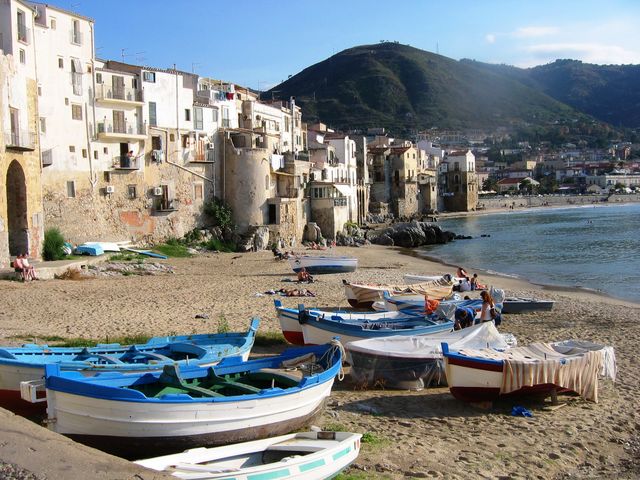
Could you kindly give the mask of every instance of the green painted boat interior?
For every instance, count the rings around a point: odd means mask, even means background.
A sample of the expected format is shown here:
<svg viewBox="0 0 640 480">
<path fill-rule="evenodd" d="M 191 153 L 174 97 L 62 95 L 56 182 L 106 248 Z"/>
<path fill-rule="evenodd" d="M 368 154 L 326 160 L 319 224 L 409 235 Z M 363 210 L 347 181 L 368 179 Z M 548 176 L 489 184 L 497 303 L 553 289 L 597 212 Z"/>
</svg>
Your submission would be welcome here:
<svg viewBox="0 0 640 480">
<path fill-rule="evenodd" d="M 186 394 L 194 398 L 219 397 L 255 394 L 265 389 L 280 388 L 284 389 L 297 386 L 302 379 L 288 373 L 275 370 L 250 372 L 219 376 L 210 368 L 206 377 L 201 377 L 193 379 L 184 379 L 175 365 L 166 365 L 158 380 L 154 382 L 135 385 L 128 387 L 139 391 L 149 398 L 159 398 L 171 394 Z"/>
</svg>

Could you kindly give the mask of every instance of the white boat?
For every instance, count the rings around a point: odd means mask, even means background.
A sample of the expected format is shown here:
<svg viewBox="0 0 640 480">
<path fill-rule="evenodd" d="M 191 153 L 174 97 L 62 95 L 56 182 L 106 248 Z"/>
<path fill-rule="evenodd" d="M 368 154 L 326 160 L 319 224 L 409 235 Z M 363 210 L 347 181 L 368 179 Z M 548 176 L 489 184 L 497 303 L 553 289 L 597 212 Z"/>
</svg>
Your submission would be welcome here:
<svg viewBox="0 0 640 480">
<path fill-rule="evenodd" d="M 456 352 L 450 351 L 446 343 L 442 344 L 448 386 L 453 396 L 461 400 L 471 402 L 481 402 L 492 401 L 502 396 L 527 395 L 546 395 L 555 391 L 573 391 L 587 400 L 597 402 L 598 390 L 598 376 L 604 376 L 615 380 L 616 370 L 616 362 L 613 347 L 582 341 L 569 340 L 564 342 L 550 343 L 535 343 L 525 347 L 518 347 L 503 351 L 491 349 L 461 349 Z"/>
<path fill-rule="evenodd" d="M 295 273 L 299 272 L 303 267 L 309 274 L 322 274 L 341 273 L 354 272 L 357 268 L 358 259 L 351 257 L 329 256 L 317 256 L 303 255 L 289 258 L 290 265 Z"/>
<path fill-rule="evenodd" d="M 182 366 L 166 365 L 163 371 L 137 374 L 104 373 L 85 378 L 78 372 L 61 370 L 58 364 L 45 366 L 48 422 L 49 428 L 80 442 L 120 456 L 167 454 L 179 449 L 226 444 L 285 434 L 305 426 L 322 410 L 342 363 L 341 347 L 337 344 L 291 349 L 276 357 L 265 357 L 245 362 L 240 357 L 227 357 L 214 367 Z M 29 401 L 37 401 L 36 394 L 37 382 L 23 382 L 20 387 L 23 398 Z"/>
<path fill-rule="evenodd" d="M 361 386 L 382 385 L 386 388 L 393 388 L 419 390 L 428 386 L 446 385 L 441 343 L 446 342 L 452 352 L 464 348 L 481 348 L 490 347 L 501 351 L 515 346 L 517 342 L 512 334 L 500 334 L 492 322 L 485 322 L 458 331 L 438 333 L 422 336 L 406 336 L 384 337 L 361 340 L 345 344 L 348 362 L 351 366 L 350 376 Z"/>
<path fill-rule="evenodd" d="M 439 279 L 448 277 L 456 286 L 462 278 L 453 276 L 449 274 L 433 275 L 406 274 L 405 274 L 403 277 L 404 281 L 408 284 L 420 283 L 439 280 Z"/>
<path fill-rule="evenodd" d="M 181 453 L 135 461 L 135 463 L 147 468 L 168 473 L 175 477 L 183 479 L 246 480 L 259 479 L 280 479 L 319 480 L 332 478 L 354 461 L 359 454 L 361 434 L 344 432 L 312 432 L 290 434 L 266 439 L 214 448 L 196 448 Z"/>
<path fill-rule="evenodd" d="M 98 247 L 102 249 L 104 252 L 120 252 L 121 248 L 119 244 L 114 242 L 86 242 L 82 245 L 89 246 Z"/>
</svg>

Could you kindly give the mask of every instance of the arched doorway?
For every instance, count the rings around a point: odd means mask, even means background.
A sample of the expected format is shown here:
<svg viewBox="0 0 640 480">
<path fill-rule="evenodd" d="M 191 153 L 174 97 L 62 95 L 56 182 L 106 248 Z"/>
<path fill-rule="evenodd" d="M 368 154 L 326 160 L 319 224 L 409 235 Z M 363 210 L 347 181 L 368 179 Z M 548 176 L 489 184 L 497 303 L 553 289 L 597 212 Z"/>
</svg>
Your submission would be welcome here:
<svg viewBox="0 0 640 480">
<path fill-rule="evenodd" d="M 6 182 L 8 218 L 9 255 L 17 255 L 21 253 L 28 253 L 29 242 L 28 237 L 27 195 L 27 190 L 24 172 L 20 164 L 15 160 L 11 162 L 7 171 Z"/>
</svg>

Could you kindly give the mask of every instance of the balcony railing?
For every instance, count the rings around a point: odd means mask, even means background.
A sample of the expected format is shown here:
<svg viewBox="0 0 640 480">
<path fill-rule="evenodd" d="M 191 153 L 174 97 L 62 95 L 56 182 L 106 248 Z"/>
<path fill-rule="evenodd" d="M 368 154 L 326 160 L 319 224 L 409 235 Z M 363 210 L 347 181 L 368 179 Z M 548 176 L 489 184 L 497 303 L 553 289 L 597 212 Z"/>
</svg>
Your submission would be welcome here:
<svg viewBox="0 0 640 480">
<path fill-rule="evenodd" d="M 139 158 L 134 157 L 122 156 L 115 156 L 114 159 L 113 168 L 119 170 L 139 170 L 140 166 Z"/>
<path fill-rule="evenodd" d="M 71 30 L 70 31 L 70 42 L 73 44 L 78 45 L 82 45 L 83 36 L 82 32 L 73 29 Z"/>
<path fill-rule="evenodd" d="M 102 84 L 97 86 L 96 91 L 96 99 L 101 100 L 105 99 L 108 100 L 118 100 L 134 102 L 143 102 L 143 91 L 126 87 L 115 87 Z"/>
<path fill-rule="evenodd" d="M 136 135 L 146 135 L 146 129 L 144 125 L 140 124 L 136 125 L 125 121 L 124 123 L 120 123 L 114 124 L 111 122 L 99 122 L 97 125 L 97 130 L 98 134 L 104 133 L 109 134 Z"/>
<path fill-rule="evenodd" d="M 5 132 L 4 137 L 6 148 L 9 148 L 23 150 L 34 150 L 36 137 L 35 132 L 32 132 L 24 130 L 18 131 L 11 131 Z"/>
<path fill-rule="evenodd" d="M 334 206 L 347 206 L 347 198 L 345 197 L 337 197 L 339 198 L 334 198 Z"/>
<path fill-rule="evenodd" d="M 31 38 L 31 29 L 22 24 L 19 23 L 17 26 L 17 40 L 26 44 L 30 44 Z"/>
</svg>

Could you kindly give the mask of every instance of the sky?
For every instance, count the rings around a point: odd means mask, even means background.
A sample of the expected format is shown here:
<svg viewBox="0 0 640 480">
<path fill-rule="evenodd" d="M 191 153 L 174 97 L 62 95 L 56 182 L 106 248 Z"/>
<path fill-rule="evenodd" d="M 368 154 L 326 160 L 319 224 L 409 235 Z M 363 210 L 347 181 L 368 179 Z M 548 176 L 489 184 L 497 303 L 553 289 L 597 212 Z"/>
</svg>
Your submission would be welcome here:
<svg viewBox="0 0 640 480">
<path fill-rule="evenodd" d="M 524 67 L 546 64 L 560 58 L 569 58 L 597 64 L 640 64 L 640 0 L 393 0 L 234 0 L 226 2 L 215 0 L 51 0 L 50 4 L 88 16 L 95 21 L 96 56 L 160 68 L 172 68 L 175 63 L 178 69 L 232 82 L 259 90 L 269 89 L 306 68 L 348 48 L 385 41 L 395 41 L 455 59 L 467 58 L 490 63 L 501 63 Z"/>
</svg>

